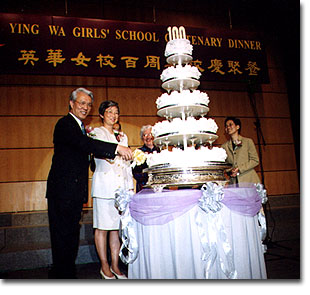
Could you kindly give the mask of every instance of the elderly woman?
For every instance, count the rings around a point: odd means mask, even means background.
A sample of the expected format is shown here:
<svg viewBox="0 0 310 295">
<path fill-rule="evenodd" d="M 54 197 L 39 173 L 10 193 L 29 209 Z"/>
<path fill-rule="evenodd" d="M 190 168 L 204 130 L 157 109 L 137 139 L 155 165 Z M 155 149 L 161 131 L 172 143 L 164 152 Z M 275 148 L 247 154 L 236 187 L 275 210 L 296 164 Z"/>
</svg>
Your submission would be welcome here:
<svg viewBox="0 0 310 295">
<path fill-rule="evenodd" d="M 152 126 L 150 125 L 146 125 L 142 127 L 140 131 L 140 136 L 144 144 L 143 146 L 138 149 L 142 150 L 145 153 L 153 153 L 154 151 L 159 152 L 159 148 L 155 146 L 153 142 L 154 138 L 152 134 Z M 143 186 L 147 183 L 148 179 L 148 175 L 149 174 L 141 172 L 144 171 L 142 170 L 148 167 L 146 163 L 146 161 L 144 164 L 137 166 L 134 167 L 133 171 L 133 175 L 136 180 L 136 192 L 138 192 L 143 189 Z"/>
<path fill-rule="evenodd" d="M 93 226 L 95 230 L 94 238 L 97 251 L 100 259 L 101 265 L 100 273 L 103 279 L 126 279 L 126 276 L 121 273 L 118 266 L 120 245 L 119 235 L 120 217 L 118 210 L 114 207 L 115 197 L 115 192 L 118 188 L 133 189 L 133 180 L 130 162 L 123 160 L 120 156 L 116 156 L 114 160 L 95 158 L 96 167 L 92 181 L 93 213 Z M 117 134 L 112 126 L 119 120 L 119 108 L 118 103 L 110 100 L 102 102 L 99 108 L 99 115 L 103 124 L 102 126 L 93 130 L 94 138 L 120 144 L 124 146 L 128 146 L 128 137 L 123 133 L 121 137 L 117 138 Z M 109 233 L 109 244 L 111 252 L 111 268 L 109 265 L 107 257 L 107 237 Z"/>
<path fill-rule="evenodd" d="M 230 183 L 239 183 L 243 182 L 252 183 L 259 183 L 261 182 L 254 168 L 259 165 L 259 159 L 253 140 L 249 138 L 244 137 L 240 135 L 241 129 L 241 122 L 238 118 L 232 117 L 227 117 L 224 122 L 225 128 L 225 132 L 230 136 L 230 140 L 224 143 L 222 146 L 227 152 L 227 162 L 233 166 L 230 172 Z"/>
</svg>

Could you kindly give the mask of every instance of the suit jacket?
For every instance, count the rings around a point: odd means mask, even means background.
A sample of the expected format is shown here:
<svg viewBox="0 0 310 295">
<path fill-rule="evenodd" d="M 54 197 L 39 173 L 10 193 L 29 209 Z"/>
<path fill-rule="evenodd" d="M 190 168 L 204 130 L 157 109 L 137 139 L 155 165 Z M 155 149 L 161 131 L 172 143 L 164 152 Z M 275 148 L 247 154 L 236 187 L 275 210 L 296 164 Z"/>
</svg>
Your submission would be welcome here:
<svg viewBox="0 0 310 295">
<path fill-rule="evenodd" d="M 240 139 L 243 145 L 236 147 L 234 151 L 233 148 L 232 141 L 230 140 L 223 144 L 222 147 L 226 150 L 227 156 L 226 162 L 227 162 L 233 165 L 233 167 L 238 167 L 240 173 L 237 177 L 239 183 L 244 182 L 255 183 L 259 183 L 261 182 L 254 168 L 259 165 L 259 159 L 253 140 L 249 138 L 243 137 L 239 134 L 239 141 Z M 236 182 L 235 178 L 231 178 L 231 184 Z"/>
<path fill-rule="evenodd" d="M 113 159 L 115 156 L 115 152 L 117 144 L 95 140 L 83 134 L 77 121 L 69 114 L 61 118 L 57 123 L 55 127 L 53 139 L 54 145 L 54 153 L 51 168 L 48 176 L 46 197 L 48 198 L 67 199 L 81 201 L 85 203 L 88 199 L 88 180 L 89 156 L 92 152 L 97 157 L 101 157 Z"/>
</svg>

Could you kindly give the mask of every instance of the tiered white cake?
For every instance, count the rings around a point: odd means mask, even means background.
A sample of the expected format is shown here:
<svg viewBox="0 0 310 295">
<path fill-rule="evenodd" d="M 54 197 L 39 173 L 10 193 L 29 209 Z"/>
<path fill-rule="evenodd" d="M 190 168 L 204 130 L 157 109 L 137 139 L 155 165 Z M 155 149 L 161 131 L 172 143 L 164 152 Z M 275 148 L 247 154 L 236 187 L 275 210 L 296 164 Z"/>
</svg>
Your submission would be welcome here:
<svg viewBox="0 0 310 295">
<path fill-rule="evenodd" d="M 183 186 L 201 184 L 210 181 L 225 182 L 224 169 L 228 168 L 225 162 L 227 156 L 224 148 L 212 147 L 212 143 L 218 138 L 217 133 L 218 127 L 213 119 L 203 117 L 208 113 L 209 98 L 207 94 L 195 89 L 200 85 L 199 79 L 201 74 L 197 68 L 189 64 L 192 60 L 192 46 L 186 38 L 184 27 L 176 28 L 172 28 L 173 34 L 171 34 L 171 26 L 168 29 L 170 39 L 166 46 L 165 55 L 170 66 L 163 71 L 160 77 L 163 83 L 162 86 L 168 92 L 161 95 L 156 102 L 159 116 L 167 118 L 166 120 L 156 123 L 152 129 L 155 144 L 161 147 L 161 152 L 147 155 L 147 163 L 149 167 L 147 170 L 149 177 L 148 185 L 152 187 L 177 186 Z"/>
</svg>

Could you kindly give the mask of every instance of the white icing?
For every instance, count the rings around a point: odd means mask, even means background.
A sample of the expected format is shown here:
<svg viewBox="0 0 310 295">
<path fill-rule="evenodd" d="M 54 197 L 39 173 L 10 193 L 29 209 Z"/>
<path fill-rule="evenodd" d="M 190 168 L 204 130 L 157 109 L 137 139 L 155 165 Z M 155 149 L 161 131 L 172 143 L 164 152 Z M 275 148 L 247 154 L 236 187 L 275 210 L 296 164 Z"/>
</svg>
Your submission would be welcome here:
<svg viewBox="0 0 310 295">
<path fill-rule="evenodd" d="M 171 121 L 166 120 L 156 123 L 152 128 L 152 132 L 154 137 L 156 138 L 165 134 L 194 134 L 204 132 L 208 132 L 217 133 L 218 127 L 214 120 L 210 118 L 208 119 L 203 117 L 197 120 L 193 117 L 188 117 L 185 121 L 180 118 L 175 118 Z"/>
<path fill-rule="evenodd" d="M 185 54 L 192 55 L 193 46 L 191 45 L 189 40 L 185 39 L 176 39 L 169 41 L 166 46 L 165 55 L 167 57 L 174 54 Z"/>
<path fill-rule="evenodd" d="M 197 167 L 204 166 L 206 161 L 225 162 L 227 156 L 226 152 L 223 148 L 217 147 L 210 148 L 202 146 L 197 150 L 193 147 L 187 147 L 183 150 L 174 146 L 171 151 L 164 149 L 159 153 L 155 152 L 147 155 L 147 163 L 149 167 L 162 164 L 169 164 L 173 167 Z M 151 128 L 155 139 L 163 135 L 172 134 L 178 134 L 183 135 L 210 132 L 216 134 L 218 127 L 216 123 L 213 119 L 204 118 L 196 119 L 193 117 L 188 117 L 185 119 L 175 118 L 170 121 L 166 120 L 157 123 Z M 192 91 L 186 89 L 182 91 L 172 91 L 170 94 L 166 93 L 157 98 L 156 103 L 158 110 L 169 106 L 188 106 L 200 104 L 208 106 L 210 100 L 207 94 L 196 90 Z M 161 81 L 164 82 L 173 79 L 194 79 L 199 80 L 201 74 L 196 66 L 176 64 L 178 65 L 167 67 L 162 73 L 160 77 Z M 167 43 L 164 56 L 169 57 L 175 55 L 192 55 L 193 47 L 187 39 L 173 39 Z"/>
<path fill-rule="evenodd" d="M 150 168 L 156 165 L 165 164 L 169 164 L 175 167 L 194 167 L 205 166 L 204 162 L 209 161 L 225 162 L 227 156 L 226 152 L 223 148 L 217 147 L 213 147 L 211 150 L 207 147 L 202 146 L 200 149 L 196 150 L 192 147 L 185 150 L 178 148 L 173 148 L 172 151 L 168 151 L 167 149 L 163 150 L 159 153 L 155 152 L 147 155 L 147 163 Z"/>
<path fill-rule="evenodd" d="M 207 94 L 198 90 L 194 90 L 192 93 L 190 90 L 183 90 L 182 92 L 174 91 L 173 90 L 170 94 L 166 93 L 165 93 L 158 97 L 156 101 L 157 109 L 160 109 L 167 106 L 174 105 L 179 105 L 183 106 L 190 105 L 201 104 L 207 106 L 208 106 L 209 102 L 209 98 Z"/>
<path fill-rule="evenodd" d="M 181 65 L 176 65 L 175 67 L 173 66 L 168 67 L 168 68 L 163 71 L 160 77 L 163 83 L 164 82 L 171 79 L 184 79 L 193 78 L 198 80 L 200 78 L 201 74 L 197 67 L 188 65 L 183 66 Z"/>
</svg>

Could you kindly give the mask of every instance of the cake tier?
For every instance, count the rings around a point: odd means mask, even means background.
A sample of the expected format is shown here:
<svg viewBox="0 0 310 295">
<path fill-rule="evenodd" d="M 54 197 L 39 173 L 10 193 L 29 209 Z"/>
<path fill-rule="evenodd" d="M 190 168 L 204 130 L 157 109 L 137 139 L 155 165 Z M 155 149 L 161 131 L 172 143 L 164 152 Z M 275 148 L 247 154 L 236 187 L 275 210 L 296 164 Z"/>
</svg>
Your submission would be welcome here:
<svg viewBox="0 0 310 295">
<path fill-rule="evenodd" d="M 168 57 L 172 55 L 178 54 L 181 55 L 183 54 L 191 56 L 192 54 L 193 47 L 188 39 L 172 39 L 174 40 L 170 40 L 166 45 L 165 52 L 165 56 Z"/>
<path fill-rule="evenodd" d="M 168 91 L 168 92 L 173 91 L 192 90 L 196 90 L 200 84 L 200 83 L 198 80 L 190 78 L 185 78 L 179 79 L 175 78 L 177 79 L 172 79 L 167 81 L 162 84 L 162 88 Z"/>
<path fill-rule="evenodd" d="M 191 133 L 187 134 L 181 133 L 168 133 L 155 138 L 154 143 L 159 146 L 161 146 L 167 143 L 169 145 L 177 146 L 184 145 L 184 141 L 186 141 L 187 145 L 188 146 L 192 144 L 192 143 L 196 144 L 213 143 L 218 137 L 217 135 L 209 132 L 199 132 L 195 133 Z"/>
<path fill-rule="evenodd" d="M 209 119 L 205 118 L 196 119 L 192 117 L 188 117 L 185 121 L 180 118 L 174 118 L 172 121 L 164 120 L 155 124 L 152 128 L 152 132 L 155 139 L 158 137 L 169 134 L 188 134 L 188 135 L 204 133 L 211 133 L 215 135 L 218 129 L 218 127 L 214 120 L 210 118 Z"/>
<path fill-rule="evenodd" d="M 160 96 L 156 101 L 157 109 L 160 109 L 171 106 L 184 106 L 189 105 L 187 106 L 194 105 L 202 105 L 207 107 L 209 103 L 209 98 L 207 94 L 198 90 L 195 90 L 191 92 L 190 90 L 185 90 L 180 92 L 176 91 L 173 91 L 169 94 L 165 93 Z"/>
<path fill-rule="evenodd" d="M 181 65 L 177 65 L 175 66 L 171 66 L 165 69 L 162 73 L 160 77 L 161 81 L 164 82 L 174 79 L 194 79 L 199 80 L 201 74 L 197 67 L 188 65 L 183 66 Z"/>
<path fill-rule="evenodd" d="M 190 147 L 185 150 L 178 148 L 173 148 L 171 152 L 167 149 L 163 150 L 159 153 L 155 152 L 147 155 L 147 161 L 148 167 L 156 167 L 159 165 L 164 165 L 168 164 L 173 167 L 196 167 L 205 166 L 205 162 L 215 161 L 218 162 L 225 163 L 227 156 L 225 149 L 218 147 L 214 147 L 210 149 L 202 145 L 197 151 L 194 147 Z"/>
<path fill-rule="evenodd" d="M 194 116 L 192 117 L 202 116 L 206 115 L 209 111 L 209 108 L 206 106 L 201 104 L 187 105 L 182 105 L 178 104 L 180 105 L 173 105 L 165 107 L 162 108 L 158 110 L 157 115 L 161 117 L 170 118 L 182 118 L 184 114 L 185 117 Z"/>
</svg>

